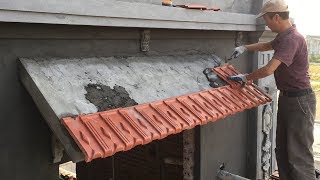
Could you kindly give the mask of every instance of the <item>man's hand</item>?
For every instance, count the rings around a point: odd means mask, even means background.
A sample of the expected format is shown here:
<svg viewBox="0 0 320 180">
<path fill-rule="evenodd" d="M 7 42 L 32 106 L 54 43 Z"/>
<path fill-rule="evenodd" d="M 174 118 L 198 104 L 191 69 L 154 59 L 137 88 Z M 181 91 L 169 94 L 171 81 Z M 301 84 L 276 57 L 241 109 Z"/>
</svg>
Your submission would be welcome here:
<svg viewBox="0 0 320 180">
<path fill-rule="evenodd" d="M 247 48 L 244 46 L 238 46 L 240 47 L 236 47 L 233 52 L 229 59 L 230 60 L 234 58 L 238 58 L 240 55 L 246 51 L 247 51 Z"/>
<path fill-rule="evenodd" d="M 247 81 L 246 74 L 237 74 L 239 75 L 231 76 L 226 77 L 230 80 L 232 80 L 238 82 L 242 82 L 246 83 Z"/>
</svg>

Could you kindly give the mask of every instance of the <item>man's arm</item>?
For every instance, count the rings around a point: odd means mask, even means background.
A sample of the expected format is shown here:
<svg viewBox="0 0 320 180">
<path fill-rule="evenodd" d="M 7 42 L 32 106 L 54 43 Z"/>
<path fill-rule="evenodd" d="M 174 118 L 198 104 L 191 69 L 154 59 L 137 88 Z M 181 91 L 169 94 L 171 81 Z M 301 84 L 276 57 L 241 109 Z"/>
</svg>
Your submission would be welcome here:
<svg viewBox="0 0 320 180">
<path fill-rule="evenodd" d="M 266 42 L 262 43 L 258 43 L 247 45 L 243 45 L 235 48 L 230 57 L 228 60 L 230 60 L 234 58 L 238 58 L 241 54 L 248 50 L 251 51 L 266 51 L 271 50 L 273 49 L 271 43 L 272 42 Z"/>
<path fill-rule="evenodd" d="M 274 73 L 274 72 L 278 67 L 281 63 L 281 61 L 277 59 L 275 59 L 273 58 L 267 65 L 251 73 L 246 76 L 247 81 L 250 80 L 255 80 L 263 78 L 268 76 Z"/>
<path fill-rule="evenodd" d="M 257 43 L 246 45 L 244 46 L 248 49 L 246 50 L 253 51 L 264 51 L 273 50 L 271 43 L 272 42 L 260 42 L 262 43 Z"/>
</svg>

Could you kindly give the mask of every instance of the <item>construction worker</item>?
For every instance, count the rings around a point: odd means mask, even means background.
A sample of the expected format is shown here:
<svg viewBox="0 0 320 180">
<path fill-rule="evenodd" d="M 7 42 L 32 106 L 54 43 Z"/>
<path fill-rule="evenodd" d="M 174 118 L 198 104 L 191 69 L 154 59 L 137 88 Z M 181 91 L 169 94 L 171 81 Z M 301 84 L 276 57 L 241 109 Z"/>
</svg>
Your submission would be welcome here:
<svg viewBox="0 0 320 180">
<path fill-rule="evenodd" d="M 308 58 L 307 46 L 304 38 L 291 23 L 289 19 L 289 13 L 287 4 L 282 0 L 270 0 L 264 4 L 260 14 L 256 17 L 263 17 L 266 24 L 273 32 L 278 33 L 274 40 L 270 42 L 258 43 L 236 47 L 232 54 L 232 58 L 236 58 L 246 51 L 263 51 L 274 50 L 274 55 L 267 65 L 249 74 L 240 74 L 236 76 L 229 76 L 230 80 L 246 82 L 250 80 L 256 80 L 274 74 L 277 87 L 280 91 L 278 103 L 276 142 L 276 155 L 279 173 L 281 180 L 315 180 L 315 171 L 312 145 L 314 141 L 313 132 L 316 107 L 316 100 L 315 95 L 311 88 L 308 71 L 309 67 Z"/>
</svg>

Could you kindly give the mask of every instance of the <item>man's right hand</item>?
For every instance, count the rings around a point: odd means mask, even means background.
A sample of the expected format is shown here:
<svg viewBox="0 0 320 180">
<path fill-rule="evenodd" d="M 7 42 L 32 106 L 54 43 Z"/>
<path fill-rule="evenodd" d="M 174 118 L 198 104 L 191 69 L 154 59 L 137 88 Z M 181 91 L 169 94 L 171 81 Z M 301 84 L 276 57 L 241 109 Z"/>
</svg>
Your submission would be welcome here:
<svg viewBox="0 0 320 180">
<path fill-rule="evenodd" d="M 237 82 L 241 82 L 246 83 L 247 81 L 246 74 L 237 74 L 239 75 L 229 76 L 228 75 L 227 79 L 232 80 Z"/>
<path fill-rule="evenodd" d="M 233 52 L 229 59 L 230 60 L 234 58 L 238 58 L 240 55 L 246 51 L 247 51 L 247 48 L 244 46 L 238 46 L 240 47 L 236 47 Z"/>
</svg>

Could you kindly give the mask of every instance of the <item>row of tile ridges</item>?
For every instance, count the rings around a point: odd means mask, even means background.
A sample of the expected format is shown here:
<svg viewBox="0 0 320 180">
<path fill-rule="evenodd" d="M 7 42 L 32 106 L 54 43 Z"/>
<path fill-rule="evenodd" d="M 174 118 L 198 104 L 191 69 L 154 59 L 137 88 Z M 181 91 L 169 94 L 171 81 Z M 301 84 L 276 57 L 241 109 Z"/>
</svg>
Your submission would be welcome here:
<svg viewBox="0 0 320 180">
<path fill-rule="evenodd" d="M 81 115 L 75 118 L 68 117 L 63 119 L 63 122 L 69 132 L 73 137 L 85 155 L 85 161 L 88 162 L 94 159 L 108 157 L 120 151 L 126 151 L 138 145 L 146 144 L 154 140 L 164 138 L 169 135 L 178 133 L 184 130 L 192 128 L 197 125 L 202 125 L 223 118 L 227 116 L 271 101 L 270 97 L 260 90 L 253 84 L 236 89 L 229 85 L 214 89 L 202 91 L 197 93 L 145 104 L 138 105 L 130 107 L 117 109 L 85 115 Z"/>
</svg>

